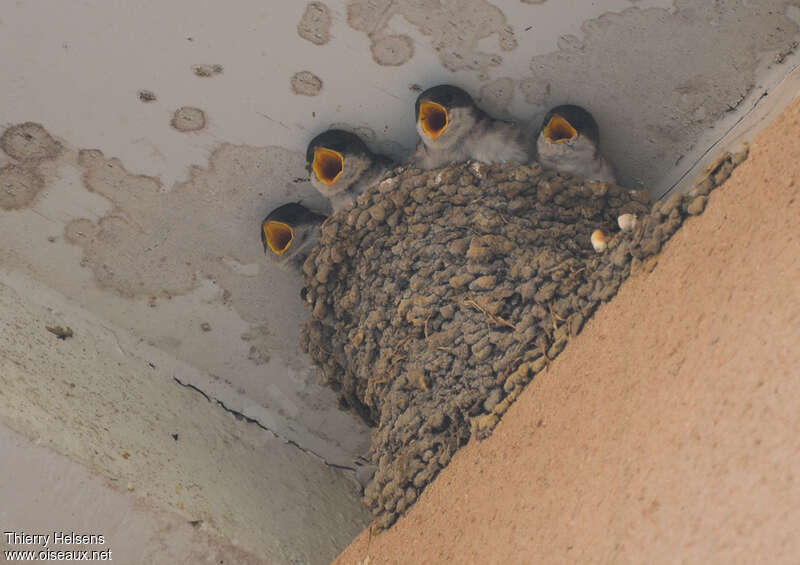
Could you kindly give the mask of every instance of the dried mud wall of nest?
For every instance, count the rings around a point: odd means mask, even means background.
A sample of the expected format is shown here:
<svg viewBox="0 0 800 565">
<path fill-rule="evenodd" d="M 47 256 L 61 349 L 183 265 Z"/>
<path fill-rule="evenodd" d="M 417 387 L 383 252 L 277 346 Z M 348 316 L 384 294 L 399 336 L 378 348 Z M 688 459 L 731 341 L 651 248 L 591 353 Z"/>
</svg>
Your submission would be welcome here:
<svg viewBox="0 0 800 565">
<path fill-rule="evenodd" d="M 689 197 L 677 194 L 650 207 L 647 193 L 542 170 L 539 166 L 456 164 L 432 172 L 398 168 L 360 197 L 354 208 L 333 215 L 323 226 L 321 241 L 304 265 L 308 306 L 313 312 L 302 333 L 301 344 L 322 369 L 326 382 L 339 393 L 342 405 L 355 410 L 375 426 L 370 457 L 377 470 L 363 496 L 379 528 L 387 528 L 409 507 L 470 436 L 486 437 L 532 377 L 560 353 L 601 302 L 611 299 L 627 276 L 653 264 L 662 244 L 679 228 L 685 217 L 703 211 L 708 192 L 729 174 L 743 155 L 719 163 Z M 603 253 L 595 252 L 589 238 L 598 227 L 613 235 Z M 630 233 L 620 232 L 616 221 L 621 214 L 634 214 L 638 220 Z"/>
</svg>

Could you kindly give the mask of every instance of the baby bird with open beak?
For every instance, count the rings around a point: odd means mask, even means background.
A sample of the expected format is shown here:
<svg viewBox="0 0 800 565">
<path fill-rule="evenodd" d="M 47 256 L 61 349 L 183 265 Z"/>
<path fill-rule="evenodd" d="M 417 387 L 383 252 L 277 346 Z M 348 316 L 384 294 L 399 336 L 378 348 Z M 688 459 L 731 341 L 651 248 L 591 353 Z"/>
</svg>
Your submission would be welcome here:
<svg viewBox="0 0 800 565">
<path fill-rule="evenodd" d="M 616 183 L 616 178 L 612 166 L 599 152 L 599 128 L 593 116 L 585 109 L 576 105 L 562 105 L 549 110 L 540 127 L 536 141 L 538 160 L 543 167 L 597 181 Z"/>
<path fill-rule="evenodd" d="M 477 107 L 469 94 L 460 88 L 450 85 L 439 85 L 422 92 L 417 99 L 415 107 L 416 129 L 421 139 L 411 163 L 423 169 L 428 170 L 456 162 L 472 159 L 490 164 L 510 161 L 523 164 L 531 159 L 532 149 L 523 132 L 513 123 L 493 118 Z"/>
<path fill-rule="evenodd" d="M 392 162 L 389 158 L 372 153 L 361 139 L 355 134 L 343 130 L 331 129 L 318 135 L 309 143 L 306 156 L 307 165 L 313 186 L 331 201 L 334 213 L 353 204 L 357 196 L 364 192 L 367 187 L 379 180 L 391 166 Z"/>
<path fill-rule="evenodd" d="M 274 263 L 283 268 L 293 269 L 298 272 L 302 272 L 303 264 L 320 237 L 320 227 L 327 216 L 313 212 L 299 203 L 289 203 L 272 210 L 263 221 L 261 228 L 261 235 L 264 251 Z"/>
</svg>

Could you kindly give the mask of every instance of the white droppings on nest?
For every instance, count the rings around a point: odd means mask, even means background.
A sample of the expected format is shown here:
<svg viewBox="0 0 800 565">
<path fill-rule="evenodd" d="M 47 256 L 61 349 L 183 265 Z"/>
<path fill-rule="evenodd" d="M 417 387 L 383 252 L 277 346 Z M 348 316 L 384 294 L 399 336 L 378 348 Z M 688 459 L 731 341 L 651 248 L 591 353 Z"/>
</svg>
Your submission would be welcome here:
<svg viewBox="0 0 800 565">
<path fill-rule="evenodd" d="M 627 233 L 633 231 L 636 225 L 637 219 L 634 214 L 627 213 L 619 216 L 618 219 L 618 224 L 621 230 Z"/>
<path fill-rule="evenodd" d="M 488 169 L 488 166 L 482 162 L 474 161 L 469 165 L 469 169 L 477 179 L 482 180 L 486 178 Z"/>
<path fill-rule="evenodd" d="M 392 177 L 386 179 L 379 183 L 378 188 L 380 193 L 384 194 L 390 191 L 396 187 L 399 181 L 398 181 L 397 177 Z"/>
<path fill-rule="evenodd" d="M 605 251 L 607 247 L 608 241 L 608 237 L 605 232 L 601 229 L 596 229 L 591 235 L 591 242 L 593 247 L 596 252 L 600 253 Z"/>
</svg>

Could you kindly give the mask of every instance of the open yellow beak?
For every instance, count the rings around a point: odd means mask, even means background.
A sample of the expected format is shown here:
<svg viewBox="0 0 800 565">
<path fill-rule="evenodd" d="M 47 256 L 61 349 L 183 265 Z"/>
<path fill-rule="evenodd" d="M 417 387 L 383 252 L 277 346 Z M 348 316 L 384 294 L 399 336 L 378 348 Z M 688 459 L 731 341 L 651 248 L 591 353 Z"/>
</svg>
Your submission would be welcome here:
<svg viewBox="0 0 800 565">
<path fill-rule="evenodd" d="M 313 169 L 318 179 L 328 185 L 332 185 L 338 178 L 341 174 L 343 169 L 343 157 L 339 152 L 317 146 L 314 151 Z"/>
<path fill-rule="evenodd" d="M 429 101 L 424 101 L 420 102 L 419 118 L 422 128 L 432 139 L 436 139 L 444 133 L 448 126 L 448 114 L 446 109 L 441 105 L 437 103 Z"/>
<path fill-rule="evenodd" d="M 560 116 L 554 115 L 550 120 L 544 130 L 543 134 L 548 141 L 555 143 L 560 143 L 570 141 L 577 137 L 578 133 L 568 121 Z"/>
<path fill-rule="evenodd" d="M 289 249 L 294 238 L 293 228 L 285 223 L 277 221 L 268 221 L 264 223 L 263 228 L 267 243 L 272 251 L 278 255 L 282 255 Z"/>
</svg>

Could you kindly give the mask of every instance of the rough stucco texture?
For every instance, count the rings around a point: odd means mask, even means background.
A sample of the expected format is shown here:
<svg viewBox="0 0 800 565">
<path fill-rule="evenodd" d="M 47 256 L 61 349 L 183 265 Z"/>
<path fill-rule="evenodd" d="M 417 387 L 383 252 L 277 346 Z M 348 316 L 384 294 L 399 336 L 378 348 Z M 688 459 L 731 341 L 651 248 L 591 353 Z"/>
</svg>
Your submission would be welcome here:
<svg viewBox="0 0 800 565">
<path fill-rule="evenodd" d="M 689 221 L 667 244 L 654 271 L 629 280 L 612 302 L 604 306 L 558 359 L 529 386 L 487 441 L 468 444 L 393 530 L 374 536 L 364 531 L 335 563 L 565 563 L 569 562 L 662 563 L 795 563 L 800 547 L 795 527 L 800 519 L 800 489 L 795 472 L 800 464 L 800 419 L 796 405 L 800 389 L 800 236 L 796 225 L 800 212 L 800 104 L 798 100 L 754 140 L 749 158 L 711 198 L 704 215 Z"/>
<path fill-rule="evenodd" d="M 172 377 L 189 380 L 192 368 L 187 365 L 168 368 L 131 353 L 133 339 L 111 325 L 79 309 L 32 281 L 0 272 L 0 423 L 28 436 L 41 439 L 42 444 L 84 465 L 159 514 L 164 510 L 181 516 L 186 522 L 202 520 L 205 531 L 263 559 L 281 563 L 326 563 L 356 533 L 367 517 L 350 480 L 315 457 L 215 405 L 199 391 L 179 386 Z M 61 341 L 47 327 L 69 327 L 73 336 Z M 56 526 L 42 519 L 38 523 L 40 533 Z M 21 527 L 12 521 L 2 524 L 7 529 Z"/>
<path fill-rule="evenodd" d="M 125 492 L 121 492 L 83 466 L 31 441 L 0 424 L 0 444 L 5 462 L 0 468 L 0 519 L 5 531 L 49 533 L 56 531 L 100 534 L 104 536 L 104 544 L 91 546 L 81 545 L 54 547 L 51 539 L 48 549 L 52 551 L 109 550 L 108 556 L 118 565 L 195 565 L 199 563 L 223 563 L 226 559 L 242 565 L 258 565 L 264 561 L 212 534 L 201 519 L 188 521 L 177 513 L 166 510 L 156 510 L 140 503 Z M 0 535 L 0 553 L 8 550 L 29 551 L 30 545 L 8 543 L 7 535 Z"/>
</svg>

